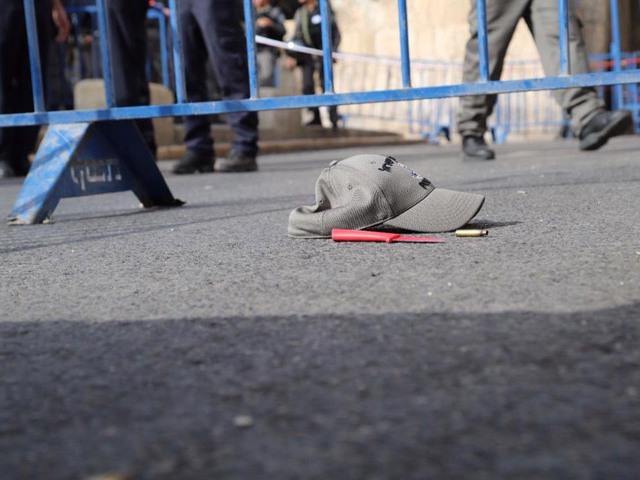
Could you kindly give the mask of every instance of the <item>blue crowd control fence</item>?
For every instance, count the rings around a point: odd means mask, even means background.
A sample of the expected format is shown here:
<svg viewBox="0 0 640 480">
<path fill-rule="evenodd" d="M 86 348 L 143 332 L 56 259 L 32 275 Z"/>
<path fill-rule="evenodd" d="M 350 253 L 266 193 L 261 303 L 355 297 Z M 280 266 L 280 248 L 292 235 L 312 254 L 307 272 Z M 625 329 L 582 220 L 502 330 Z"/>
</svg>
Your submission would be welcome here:
<svg viewBox="0 0 640 480">
<path fill-rule="evenodd" d="M 457 98 L 443 98 L 402 102 L 346 105 L 340 111 L 347 124 L 369 125 L 373 128 L 384 126 L 421 136 L 431 143 L 437 143 L 441 137 L 449 138 L 455 127 L 458 104 Z M 540 133 L 565 134 L 569 122 L 550 91 L 521 91 L 500 95 L 493 114 L 488 120 L 494 143 L 503 143 L 509 134 L 534 135 Z M 358 90 L 378 90 L 400 88 L 400 58 L 346 54 L 336 55 L 341 60 L 336 65 L 336 86 L 347 84 Z M 459 83 L 462 77 L 462 62 L 452 62 L 425 60 L 412 60 L 411 69 L 415 85 L 450 85 Z M 618 89 L 605 86 L 597 87 L 602 98 L 611 98 L 611 107 L 631 110 L 634 120 L 634 129 L 637 134 L 640 126 L 638 83 L 623 84 L 621 100 L 617 98 Z M 541 63 L 538 59 L 505 62 L 502 78 L 508 80 L 535 78 L 544 75 Z M 604 72 L 612 67 L 612 55 L 608 53 L 589 56 L 592 71 Z M 633 68 L 640 62 L 640 52 L 621 52 L 623 70 Z"/>
<path fill-rule="evenodd" d="M 431 143 L 437 143 L 441 137 L 449 139 L 455 128 L 455 120 L 458 108 L 457 98 L 441 98 L 431 100 L 347 105 L 342 108 L 340 116 L 345 124 L 356 121 L 377 128 L 391 128 L 421 136 Z M 489 125 L 494 143 L 505 142 L 509 134 L 521 134 L 552 133 L 562 135 L 567 129 L 568 120 L 549 91 L 522 91 L 499 96 L 494 113 L 489 119 Z M 397 57 L 343 53 L 335 53 L 334 57 L 340 61 L 334 65 L 335 83 L 339 86 L 345 85 L 351 91 L 383 90 L 401 88 L 402 84 L 401 59 Z M 450 85 L 460 82 L 462 77 L 462 62 L 421 59 L 412 59 L 410 63 L 415 85 Z M 633 114 L 635 132 L 639 130 L 640 116 L 638 105 L 638 84 L 632 83 L 623 86 L 623 97 L 619 102 L 616 97 L 617 89 L 607 93 L 604 87 L 599 87 L 600 96 L 612 95 L 611 103 L 614 107 L 629 109 Z M 532 78 L 544 75 L 540 60 L 506 61 L 502 77 L 507 80 Z M 301 54 L 321 56 L 323 51 L 256 36 L 257 43 L 284 50 L 295 49 Z M 613 66 L 612 53 L 591 55 L 589 59 L 592 71 L 606 71 Z M 169 85 L 169 64 L 166 51 L 159 50 L 158 58 L 162 73 L 162 83 Z M 621 67 L 627 69 L 640 61 L 640 52 L 621 52 Z M 92 74 L 88 70 L 84 76 L 78 75 L 78 66 L 74 64 L 67 68 L 69 82 Z M 166 49 L 169 42 L 160 35 L 159 49 Z M 88 63 L 99 66 L 99 53 L 94 45 L 92 49 L 98 58 Z M 90 11 L 96 12 L 94 7 L 89 7 Z"/>
<path fill-rule="evenodd" d="M 130 189 L 140 198 L 144 206 L 173 206 L 181 203 L 172 196 L 150 154 L 143 154 L 144 145 L 132 119 L 298 108 L 317 106 L 344 105 L 448 99 L 468 95 L 542 91 L 580 86 L 614 86 L 622 93 L 622 85 L 640 83 L 640 70 L 636 64 L 622 68 L 617 18 L 617 0 L 610 0 L 613 36 L 612 48 L 613 66 L 612 70 L 573 75 L 569 68 L 568 21 L 568 0 L 557 0 L 560 56 L 559 75 L 547 77 L 541 75 L 497 81 L 490 80 L 488 74 L 488 57 L 485 0 L 476 0 L 478 23 L 480 78 L 477 82 L 416 86 L 409 50 L 406 0 L 397 0 L 401 87 L 348 91 L 335 89 L 330 22 L 331 11 L 327 0 L 319 0 L 323 46 L 322 50 L 324 71 L 323 94 L 261 98 L 257 80 L 253 0 L 243 0 L 250 95 L 247 99 L 192 103 L 185 100 L 184 75 L 177 9 L 180 0 L 169 0 L 170 23 L 176 104 L 129 107 L 114 107 L 111 72 L 110 52 L 106 26 L 105 0 L 95 0 L 107 108 L 81 110 L 47 111 L 45 106 L 35 18 L 34 0 L 24 0 L 32 77 L 34 112 L 0 115 L 0 128 L 33 125 L 49 125 L 48 129 L 10 215 L 9 222 L 18 224 L 42 222 L 50 216 L 60 198 Z M 78 174 L 81 170 L 92 181 L 81 183 Z M 127 138 L 127 143 L 113 140 Z"/>
<path fill-rule="evenodd" d="M 458 108 L 458 98 L 445 97 L 441 98 L 401 102 L 347 105 L 340 109 L 346 124 L 356 121 L 374 126 L 386 125 L 424 138 L 431 143 L 437 143 L 441 136 L 449 139 L 454 130 Z M 495 142 L 503 142 L 509 133 L 549 132 L 560 129 L 565 122 L 560 108 L 548 90 L 522 91 L 500 95 L 493 115 L 489 119 L 489 125 Z M 336 66 L 336 85 L 348 83 L 354 88 L 362 90 L 379 90 L 399 88 L 401 81 L 399 68 L 400 58 L 344 54 L 338 54 L 340 61 Z M 412 60 L 411 68 L 414 85 L 454 85 L 460 83 L 462 76 L 462 64 L 458 62 L 423 60 Z M 506 62 L 502 77 L 507 80 L 534 78 L 544 75 L 539 60 Z"/>
</svg>

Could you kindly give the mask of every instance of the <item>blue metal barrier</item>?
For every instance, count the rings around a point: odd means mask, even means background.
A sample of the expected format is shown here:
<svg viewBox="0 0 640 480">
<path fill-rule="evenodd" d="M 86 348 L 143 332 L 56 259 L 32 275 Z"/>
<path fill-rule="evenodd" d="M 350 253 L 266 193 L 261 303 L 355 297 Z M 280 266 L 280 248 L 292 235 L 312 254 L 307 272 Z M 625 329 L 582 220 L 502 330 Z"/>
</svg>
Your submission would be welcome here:
<svg viewBox="0 0 640 480">
<path fill-rule="evenodd" d="M 112 81 L 108 64 L 109 54 L 105 13 L 105 0 L 96 0 L 107 108 L 71 111 L 45 111 L 34 16 L 34 0 L 24 0 L 26 14 L 33 86 L 34 112 L 0 115 L 0 127 L 36 125 L 64 125 L 79 123 L 93 125 L 82 133 L 97 144 L 104 144 L 94 138 L 107 137 L 112 121 L 156 117 L 229 113 L 243 111 L 254 111 L 338 105 L 450 98 L 468 95 L 540 91 L 573 87 L 636 84 L 640 82 L 640 69 L 636 66 L 623 70 L 618 63 L 613 70 L 574 75 L 569 71 L 568 44 L 567 0 L 558 0 L 558 18 L 560 45 L 560 75 L 551 77 L 538 77 L 500 81 L 491 81 L 488 76 L 488 51 L 486 41 L 486 29 L 485 0 L 476 0 L 478 14 L 479 60 L 480 79 L 476 82 L 429 86 L 412 87 L 408 42 L 408 25 L 406 19 L 406 0 L 398 0 L 402 88 L 367 91 L 344 91 L 337 94 L 334 89 L 330 24 L 331 11 L 326 0 L 319 0 L 322 21 L 323 59 L 325 70 L 324 92 L 320 94 L 262 98 L 259 91 L 255 58 L 254 13 L 252 0 L 243 0 L 247 33 L 248 71 L 251 95 L 248 99 L 193 103 L 185 102 L 184 87 L 184 75 L 177 12 L 178 0 L 169 0 L 171 32 L 177 103 L 170 105 L 158 105 L 117 108 L 113 106 Z M 49 139 L 41 145 L 37 157 L 22 189 L 53 188 L 50 181 L 42 183 L 41 173 L 47 164 L 67 155 L 65 175 L 71 175 L 70 165 L 82 140 L 69 146 L 64 153 L 58 143 L 53 150 Z M 41 220 L 39 216 L 29 216 L 20 207 L 22 191 L 10 217 L 17 223 L 33 223 Z M 174 205 L 176 200 L 166 195 L 152 195 L 153 202 L 145 204 Z M 93 156 L 108 157 L 112 152 L 97 147 L 89 150 Z M 125 154 L 120 160 L 126 165 L 129 161 Z M 610 0 L 613 14 L 616 0 Z M 158 169 L 152 161 L 147 167 Z M 614 37 L 619 53 L 619 41 Z M 125 122 L 129 127 L 133 128 L 133 123 Z M 617 28 L 617 21 L 611 24 Z"/>
<path fill-rule="evenodd" d="M 442 138 L 451 139 L 459 106 L 456 98 L 445 97 L 437 99 L 402 102 L 344 105 L 340 112 L 346 124 L 376 128 L 383 123 L 387 129 L 396 130 L 423 137 L 427 142 L 437 144 Z M 503 143 L 510 134 L 551 134 L 569 138 L 568 119 L 549 91 L 523 91 L 500 95 L 492 116 L 488 118 L 490 132 L 495 143 Z M 401 84 L 400 70 L 401 62 L 399 57 L 389 57 L 340 53 L 336 79 L 338 85 L 350 84 L 359 90 L 372 89 L 377 90 L 399 88 Z M 448 85 L 457 83 L 462 76 L 462 62 L 421 59 L 412 59 L 411 70 L 416 85 Z M 530 78 L 544 75 L 540 59 L 505 61 L 502 78 L 508 80 Z M 631 83 L 623 86 L 624 95 L 620 107 L 633 112 L 635 133 L 639 132 L 640 120 L 638 113 L 638 83 Z M 608 53 L 588 56 L 592 71 L 606 71 L 613 66 L 612 55 Z M 622 69 L 631 69 L 640 63 L 640 52 L 622 52 Z M 615 89 L 610 92 L 608 87 L 599 87 L 599 94 L 603 99 L 616 94 Z"/>
</svg>

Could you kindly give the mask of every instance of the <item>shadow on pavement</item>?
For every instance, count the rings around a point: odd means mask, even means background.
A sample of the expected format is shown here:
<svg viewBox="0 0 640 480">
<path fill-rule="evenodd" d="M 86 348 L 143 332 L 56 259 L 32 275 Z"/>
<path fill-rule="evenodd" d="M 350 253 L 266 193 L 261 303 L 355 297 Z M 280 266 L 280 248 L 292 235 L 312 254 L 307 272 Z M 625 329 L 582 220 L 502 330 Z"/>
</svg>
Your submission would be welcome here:
<svg viewBox="0 0 640 480">
<path fill-rule="evenodd" d="M 640 302 L 605 310 L 561 314 L 521 311 L 490 314 L 386 313 L 375 315 L 256 317 L 86 323 L 82 322 L 0 323 L 0 470 L 2 479 L 83 479 L 95 474 L 118 473 L 132 479 L 384 478 L 635 479 L 640 468 L 640 349 Z"/>
</svg>

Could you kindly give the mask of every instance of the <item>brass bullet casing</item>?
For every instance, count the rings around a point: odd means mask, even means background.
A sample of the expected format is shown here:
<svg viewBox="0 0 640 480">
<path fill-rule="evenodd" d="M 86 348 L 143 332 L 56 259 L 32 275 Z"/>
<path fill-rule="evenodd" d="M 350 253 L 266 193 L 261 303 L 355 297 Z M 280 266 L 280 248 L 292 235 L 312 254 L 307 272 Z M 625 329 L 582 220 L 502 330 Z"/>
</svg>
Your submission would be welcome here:
<svg viewBox="0 0 640 480">
<path fill-rule="evenodd" d="M 459 237 L 476 237 L 487 236 L 489 232 L 487 231 L 489 230 L 479 229 L 460 229 L 455 231 L 456 236 Z"/>
</svg>

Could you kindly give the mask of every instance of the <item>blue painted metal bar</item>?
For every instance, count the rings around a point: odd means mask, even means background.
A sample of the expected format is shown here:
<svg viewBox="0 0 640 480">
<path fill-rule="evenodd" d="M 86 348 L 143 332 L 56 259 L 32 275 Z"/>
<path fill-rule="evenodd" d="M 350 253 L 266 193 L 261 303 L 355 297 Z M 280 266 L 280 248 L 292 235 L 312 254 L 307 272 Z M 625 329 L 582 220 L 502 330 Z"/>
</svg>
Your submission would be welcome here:
<svg viewBox="0 0 640 480">
<path fill-rule="evenodd" d="M 284 109 L 349 104 L 402 101 L 429 99 L 486 94 L 498 94 L 522 91 L 549 90 L 576 87 L 634 83 L 640 82 L 640 70 L 627 70 L 619 72 L 597 72 L 560 77 L 551 77 L 517 80 L 494 81 L 483 83 L 476 82 L 464 84 L 445 85 L 429 87 L 415 87 L 411 89 L 399 89 L 349 93 L 260 98 L 166 105 L 158 105 L 91 110 L 61 111 L 4 115 L 0 115 L 0 127 L 45 124 L 68 123 L 94 121 L 209 114 Z"/>
<path fill-rule="evenodd" d="M 363 92 L 336 94 L 330 92 L 320 95 L 281 97 L 266 99 L 256 98 L 237 101 L 225 101 L 171 105 L 138 107 L 126 107 L 107 109 L 59 112 L 41 112 L 6 115 L 0 115 L 0 126 L 11 126 L 66 123 L 170 116 L 284 109 L 334 105 L 419 100 L 482 94 L 515 92 L 533 90 L 547 90 L 577 86 L 597 86 L 640 82 L 640 70 L 632 66 L 629 70 L 609 72 L 596 72 L 589 74 L 496 82 L 486 82 L 408 89 L 369 91 Z M 484 0 L 477 0 L 480 12 L 478 17 L 483 17 Z M 177 17 L 176 5 L 178 0 L 171 0 L 173 15 Z M 330 34 L 329 22 L 325 20 L 324 24 Z M 97 0 L 103 6 L 106 0 Z M 331 15 L 326 4 L 326 14 Z"/>
<path fill-rule="evenodd" d="M 163 16 L 161 20 L 159 18 L 159 34 L 160 50 L 162 73 L 162 82 L 167 88 L 171 88 L 169 76 L 168 66 L 167 43 L 167 32 L 166 23 Z"/>
<path fill-rule="evenodd" d="M 113 84 L 111 67 L 109 41 L 109 35 L 107 26 L 108 22 L 105 5 L 105 0 L 96 0 L 97 13 L 99 32 L 101 33 L 100 40 L 100 46 L 102 66 L 102 71 L 104 82 L 106 104 L 108 108 L 115 105 Z"/>
<path fill-rule="evenodd" d="M 159 49 L 161 69 L 161 83 L 168 88 L 170 88 L 170 84 L 168 68 L 167 47 L 167 31 L 164 13 L 161 8 L 149 8 L 147 15 L 147 18 L 151 19 L 157 22 L 159 39 Z"/>
<path fill-rule="evenodd" d="M 74 75 L 71 77 L 78 80 L 86 77 L 84 63 L 82 60 L 82 40 L 80 19 L 78 13 L 68 11 L 73 31 L 73 40 L 77 61 L 74 65 Z"/>
<path fill-rule="evenodd" d="M 91 42 L 92 58 L 92 74 L 97 77 L 102 76 L 101 67 L 99 63 L 102 57 L 99 51 L 100 49 L 100 41 L 95 42 L 95 38 L 100 38 L 100 31 L 98 25 L 97 16 L 97 12 L 91 16 L 91 24 L 94 41 Z"/>
<path fill-rule="evenodd" d="M 616 73 L 622 70 L 621 52 L 620 43 L 620 36 L 619 13 L 617 0 L 610 0 L 611 33 L 612 40 L 610 48 L 613 62 L 613 69 Z M 612 108 L 617 109 L 621 108 L 623 104 L 623 90 L 622 85 L 614 85 L 613 90 L 614 94 L 612 100 Z"/>
<path fill-rule="evenodd" d="M 401 66 L 402 78 L 402 86 L 405 88 L 411 88 L 411 82 L 410 56 L 409 52 L 408 27 L 406 0 L 398 0 L 398 19 L 399 23 L 400 45 Z"/>
<path fill-rule="evenodd" d="M 26 25 L 29 50 L 29 57 L 31 72 L 31 80 L 33 96 L 34 112 L 45 112 L 45 105 L 41 66 L 40 61 L 40 54 L 34 4 L 34 0 L 24 0 L 24 5 Z"/>
<path fill-rule="evenodd" d="M 256 63 L 255 21 L 255 14 L 252 0 L 244 0 L 244 11 L 246 46 L 247 53 L 250 96 L 252 98 L 258 98 L 258 93 L 257 68 Z"/>
<path fill-rule="evenodd" d="M 186 101 L 185 86 L 185 79 L 183 65 L 183 58 L 182 41 L 180 23 L 178 17 L 178 12 L 179 0 L 169 0 L 170 20 L 172 39 L 172 47 L 174 70 L 174 77 L 176 97 L 178 103 L 183 103 Z"/>
<path fill-rule="evenodd" d="M 332 40 L 331 29 L 332 15 L 331 10 L 328 5 L 328 0 L 320 0 L 320 11 L 322 20 L 321 27 L 323 50 L 324 93 L 330 93 L 334 92 L 333 75 Z"/>
<path fill-rule="evenodd" d="M 479 82 L 485 82 L 489 81 L 488 50 L 487 33 L 486 4 L 485 0 L 476 0 L 476 14 L 477 24 L 478 46 L 479 74 Z"/>
<path fill-rule="evenodd" d="M 569 41 L 569 20 L 567 0 L 558 0 L 558 15 L 559 49 L 559 76 L 565 76 L 570 74 L 570 64 Z"/>
</svg>

